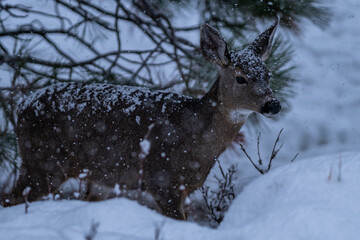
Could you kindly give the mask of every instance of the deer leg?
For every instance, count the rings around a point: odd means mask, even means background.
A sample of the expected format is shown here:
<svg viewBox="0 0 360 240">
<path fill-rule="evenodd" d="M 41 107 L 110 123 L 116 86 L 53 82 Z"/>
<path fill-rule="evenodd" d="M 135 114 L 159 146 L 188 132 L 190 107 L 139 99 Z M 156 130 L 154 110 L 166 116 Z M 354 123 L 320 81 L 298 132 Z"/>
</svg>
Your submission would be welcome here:
<svg viewBox="0 0 360 240">
<path fill-rule="evenodd" d="M 22 193 L 20 196 L 14 193 L 14 190 L 13 192 L 8 194 L 6 193 L 1 193 L 0 198 L 0 205 L 4 207 L 7 207 L 22 203 L 24 202 L 24 198 L 22 197 Z"/>
<path fill-rule="evenodd" d="M 2 206 L 6 207 L 15 205 L 20 204 L 24 202 L 24 198 L 22 194 L 23 191 L 26 187 L 26 179 L 24 179 L 24 173 L 26 173 L 26 168 L 25 170 L 22 166 L 20 169 L 20 174 L 19 178 L 16 182 L 12 189 L 11 193 L 7 194 L 3 193 L 2 195 L 1 193 L 1 202 Z"/>
<path fill-rule="evenodd" d="M 41 191 L 48 188 L 47 187 L 48 183 L 47 185 L 46 175 L 44 175 L 44 179 L 41 179 L 39 176 L 35 177 L 28 177 L 27 175 L 21 174 L 13 189 L 11 193 L 9 194 L 2 194 L 1 199 L 3 206 L 10 206 L 20 204 L 24 202 L 23 190 L 27 187 L 31 187 L 31 190 L 29 196 L 29 201 L 33 201 L 38 199 L 41 196 L 45 195 L 46 191 Z"/>
<path fill-rule="evenodd" d="M 172 189 L 161 189 L 154 194 L 156 202 L 163 215 L 176 219 L 181 220 L 186 220 L 185 211 L 184 213 L 183 204 L 183 194 L 179 191 L 175 191 Z"/>
<path fill-rule="evenodd" d="M 89 181 L 87 188 L 86 198 L 84 198 L 88 201 L 98 201 L 105 200 L 109 199 L 109 196 L 113 190 L 113 188 L 111 188 L 105 185 L 99 184 L 93 181 Z"/>
<path fill-rule="evenodd" d="M 25 179 L 22 182 L 22 183 L 17 186 L 14 191 L 17 195 L 22 197 L 22 192 L 25 187 L 31 187 L 31 190 L 28 198 L 30 202 L 31 201 L 34 201 L 39 200 L 44 196 L 48 195 L 50 193 L 49 190 L 48 176 L 45 172 L 44 174 L 40 174 L 35 176 L 28 177 L 24 176 Z"/>
<path fill-rule="evenodd" d="M 19 204 L 24 202 L 23 190 L 27 187 L 31 188 L 30 192 L 28 196 L 28 200 L 31 201 L 41 200 L 41 198 L 51 193 L 52 189 L 56 189 L 61 182 L 62 178 L 53 174 L 38 167 L 36 171 L 31 172 L 27 172 L 25 167 L 21 166 L 20 177 L 11 193 L 6 196 L 7 198 L 8 205 L 14 205 Z"/>
</svg>

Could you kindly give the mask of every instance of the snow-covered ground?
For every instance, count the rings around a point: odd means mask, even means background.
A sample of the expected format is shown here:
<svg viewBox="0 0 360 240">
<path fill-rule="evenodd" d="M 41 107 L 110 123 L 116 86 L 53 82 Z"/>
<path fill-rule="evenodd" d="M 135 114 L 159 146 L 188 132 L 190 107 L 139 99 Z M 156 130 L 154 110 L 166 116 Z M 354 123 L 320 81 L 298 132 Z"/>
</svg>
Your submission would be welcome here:
<svg viewBox="0 0 360 240">
<path fill-rule="evenodd" d="M 155 212 L 126 199 L 116 199 L 95 203 L 72 201 L 52 201 L 31 203 L 28 214 L 24 214 L 24 205 L 17 206 L 0 210 L 0 239 L 84 239 L 89 230 L 92 221 L 99 223 L 98 232 L 95 239 L 154 239 L 155 225 L 160 226 L 162 239 L 332 239 L 358 239 L 360 234 L 360 186 L 360 129 L 357 124 L 360 119 L 360 43 L 360 2 L 356 0 L 329 0 L 325 3 L 332 8 L 333 16 L 329 26 L 322 30 L 308 23 L 305 30 L 299 38 L 287 36 L 292 43 L 295 51 L 294 64 L 298 66 L 294 73 L 300 81 L 292 88 L 296 94 L 290 101 L 292 108 L 286 116 L 275 122 L 265 119 L 269 128 L 262 131 L 261 149 L 264 156 L 270 153 L 273 142 L 279 130 L 285 128 L 281 140 L 284 145 L 270 172 L 264 176 L 260 176 L 247 159 L 241 154 L 241 150 L 235 145 L 227 150 L 221 160 L 225 167 L 233 163 L 238 163 L 238 192 L 246 185 L 233 203 L 222 224 L 215 230 L 189 222 L 180 222 L 163 217 Z M 248 152 L 256 157 L 256 136 L 248 126 L 245 130 Z M 297 152 L 301 153 L 294 163 L 288 162 Z M 341 170 L 341 181 L 337 180 Z M 342 164 L 340 171 L 339 164 L 340 158 Z M 284 31 L 277 34 L 287 35 Z M 328 179 L 331 171 L 333 175 Z M 210 177 L 208 184 L 212 181 Z"/>
<path fill-rule="evenodd" d="M 94 203 L 75 201 L 49 201 L 32 203 L 27 214 L 24 213 L 24 205 L 17 206 L 0 210 L 0 239 L 15 240 L 37 240 L 41 239 L 64 240 L 84 239 L 89 232 L 91 224 L 98 224 L 97 233 L 94 239 L 118 239 L 137 240 L 154 239 L 156 228 L 160 229 L 161 239 L 174 240 L 192 239 L 197 240 L 205 239 L 209 240 L 228 239 L 271 239 L 278 240 L 315 239 L 319 240 L 358 239 L 360 232 L 360 207 L 359 203 L 360 197 L 360 152 L 353 152 L 317 157 L 299 161 L 278 168 L 248 184 L 234 202 L 221 225 L 215 230 L 189 222 L 178 221 L 166 218 L 151 210 L 139 205 L 134 201 L 123 199 L 115 199 Z"/>
</svg>

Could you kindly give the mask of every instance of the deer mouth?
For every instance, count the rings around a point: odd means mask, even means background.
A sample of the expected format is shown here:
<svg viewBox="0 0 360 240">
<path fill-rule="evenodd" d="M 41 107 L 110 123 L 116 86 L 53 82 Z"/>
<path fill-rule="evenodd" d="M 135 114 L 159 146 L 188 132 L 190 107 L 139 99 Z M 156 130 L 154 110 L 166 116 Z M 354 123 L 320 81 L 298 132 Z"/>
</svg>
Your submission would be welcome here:
<svg viewBox="0 0 360 240">
<path fill-rule="evenodd" d="M 279 101 L 275 99 L 272 100 L 267 102 L 266 102 L 262 108 L 261 109 L 260 113 L 264 115 L 266 117 L 270 117 L 277 114 L 281 111 L 281 105 Z"/>
</svg>

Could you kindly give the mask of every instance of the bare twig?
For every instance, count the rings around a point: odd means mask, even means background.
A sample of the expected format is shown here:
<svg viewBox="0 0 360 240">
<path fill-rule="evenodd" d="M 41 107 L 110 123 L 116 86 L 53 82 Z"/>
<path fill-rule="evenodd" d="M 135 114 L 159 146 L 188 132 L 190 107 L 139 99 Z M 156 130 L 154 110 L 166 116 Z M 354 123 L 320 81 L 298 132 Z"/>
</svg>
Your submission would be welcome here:
<svg viewBox="0 0 360 240">
<path fill-rule="evenodd" d="M 259 144 L 260 146 L 260 140 L 261 132 L 259 132 L 257 139 L 257 146 L 258 160 L 259 165 L 262 165 L 262 159 L 260 153 L 260 149 Z"/>
<path fill-rule="evenodd" d="M 48 191 L 48 195 L 51 194 L 51 187 L 50 176 L 48 172 L 46 174 L 46 179 Z"/>
<path fill-rule="evenodd" d="M 143 166 L 144 168 L 144 162 L 146 158 L 149 153 L 151 147 L 151 143 L 149 141 L 149 137 L 153 128 L 156 125 L 153 123 L 149 125 L 148 130 L 144 138 L 140 143 L 140 147 L 141 151 L 139 155 L 140 164 L 139 169 L 138 189 L 138 202 L 141 203 L 142 201 L 142 193 L 143 177 L 144 171 Z"/>
<path fill-rule="evenodd" d="M 276 156 L 277 154 L 281 149 L 283 145 L 282 143 L 278 149 L 276 149 L 276 147 L 279 141 L 281 133 L 283 132 L 283 127 L 279 132 L 279 133 L 275 141 L 272 151 L 268 166 L 266 173 L 267 172 L 269 171 L 271 167 L 272 161 Z"/>
<path fill-rule="evenodd" d="M 113 67 L 114 67 L 118 60 L 120 56 L 121 49 L 121 45 L 120 34 L 118 24 L 119 24 L 119 20 L 118 15 L 120 8 L 119 3 L 120 5 L 120 0 L 117 0 L 117 2 L 115 14 L 114 24 L 116 33 L 117 51 L 116 57 L 112 64 L 111 65 L 108 70 L 109 73 L 111 73 Z"/>
<path fill-rule="evenodd" d="M 165 220 L 160 223 L 155 223 L 155 229 L 154 236 L 154 240 L 159 240 L 163 239 L 161 237 L 161 232 L 165 224 Z"/>
<path fill-rule="evenodd" d="M 252 164 L 256 169 L 257 170 L 262 174 L 264 174 L 264 170 L 259 168 L 253 161 L 251 157 L 249 156 L 244 147 L 243 144 L 239 143 L 241 144 L 239 144 L 242 150 L 246 156 L 250 161 Z"/>
<path fill-rule="evenodd" d="M 292 160 L 289 162 L 294 162 L 297 157 L 299 154 L 300 153 L 296 153 Z"/>
<path fill-rule="evenodd" d="M 92 221 L 91 224 L 89 232 L 85 237 L 85 240 L 94 240 L 95 237 L 97 233 L 98 229 L 98 228 L 100 224 L 101 223 L 97 222 Z"/>
<path fill-rule="evenodd" d="M 64 176 L 65 180 L 69 179 L 68 178 L 67 174 L 63 167 L 62 166 L 58 160 L 56 163 L 59 167 Z"/>
<path fill-rule="evenodd" d="M 236 179 L 235 175 L 236 169 L 234 165 L 232 165 L 223 176 L 221 173 L 221 178 L 215 177 L 217 181 L 218 185 L 218 190 L 214 191 L 207 186 L 201 186 L 200 190 L 207 209 L 207 213 L 206 214 L 209 221 L 211 227 L 215 227 L 219 225 L 223 219 L 226 212 L 230 206 L 235 197 L 234 186 L 234 182 Z M 218 166 L 222 168 L 220 162 Z"/>
<path fill-rule="evenodd" d="M 281 129 L 278 134 L 273 146 L 271 154 L 267 168 L 264 169 L 257 166 L 249 155 L 246 151 L 243 145 L 244 144 L 239 143 L 240 146 L 242 151 L 243 151 L 246 156 L 250 161 L 257 171 L 264 175 L 266 173 L 271 170 L 272 162 L 276 157 L 278 153 L 281 149 L 283 145 L 283 143 L 281 144 L 279 148 L 277 148 L 277 145 L 280 139 L 281 134 L 283 130 L 284 129 Z M 263 161 L 261 158 L 260 151 L 260 146 L 259 148 L 260 142 L 260 134 L 259 132 L 257 139 L 257 153 L 259 160 L 258 159 L 259 165 L 262 165 Z M 298 152 L 291 161 L 292 162 L 294 161 L 299 154 Z"/>
<path fill-rule="evenodd" d="M 329 174 L 327 180 L 330 181 L 331 181 L 332 177 L 333 169 L 333 167 L 332 164 L 329 170 Z"/>
<path fill-rule="evenodd" d="M 22 194 L 24 198 L 25 204 L 25 214 L 29 213 L 28 212 L 28 209 L 30 205 L 28 201 L 28 197 L 31 190 L 31 188 L 27 186 L 23 191 Z"/>
<path fill-rule="evenodd" d="M 338 168 L 338 176 L 337 181 L 340 182 L 342 177 L 342 159 L 340 155 L 339 159 Z"/>
<path fill-rule="evenodd" d="M 219 169 L 223 177 L 225 177 L 225 174 L 222 167 L 218 158 L 216 158 L 216 161 L 218 164 Z"/>
<path fill-rule="evenodd" d="M 74 197 L 76 198 L 80 198 L 82 196 L 83 190 L 83 184 L 87 185 L 89 194 L 91 191 L 91 184 L 87 183 L 92 181 L 88 181 L 89 176 L 93 173 L 87 169 L 83 169 L 81 173 L 78 175 L 79 183 L 79 188 L 78 192 L 74 192 Z"/>
</svg>

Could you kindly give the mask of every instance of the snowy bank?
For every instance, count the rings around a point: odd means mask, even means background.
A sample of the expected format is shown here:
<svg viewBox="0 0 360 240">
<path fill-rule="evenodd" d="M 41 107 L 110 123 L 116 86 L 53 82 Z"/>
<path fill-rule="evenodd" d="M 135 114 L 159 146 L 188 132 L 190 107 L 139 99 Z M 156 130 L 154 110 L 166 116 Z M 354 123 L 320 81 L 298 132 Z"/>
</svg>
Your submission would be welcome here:
<svg viewBox="0 0 360 240">
<path fill-rule="evenodd" d="M 99 223 L 98 231 L 95 239 L 125 239 L 130 240 L 153 239 L 156 225 L 160 226 L 162 236 L 164 240 L 181 239 L 215 239 L 272 239 L 276 240 L 299 239 L 356 239 L 360 233 L 360 153 L 344 153 L 303 160 L 274 169 L 267 174 L 259 177 L 244 188 L 243 192 L 237 197 L 219 228 L 215 230 L 200 226 L 195 223 L 178 221 L 166 218 L 153 211 L 139 205 L 135 202 L 124 199 L 116 199 L 94 203 L 75 201 L 49 201 L 32 203 L 28 214 L 24 214 L 24 205 L 0 209 L 0 239 L 16 240 L 25 239 L 33 240 L 46 239 L 84 239 L 89 232 L 91 223 Z M 341 173 L 339 181 L 339 170 Z"/>
<path fill-rule="evenodd" d="M 359 239 L 360 229 L 360 153 L 345 153 L 311 158 L 283 166 L 273 170 L 266 175 L 260 177 L 245 187 L 244 191 L 236 198 L 219 230 L 226 233 L 227 239 L 233 239 L 230 237 L 236 235 L 238 239 L 318 239 Z"/>
</svg>

